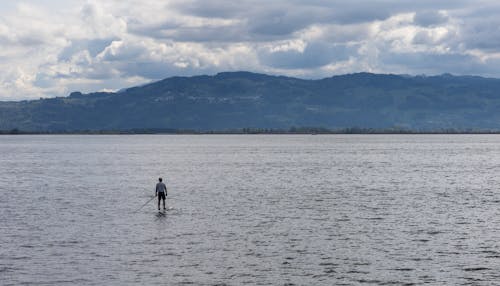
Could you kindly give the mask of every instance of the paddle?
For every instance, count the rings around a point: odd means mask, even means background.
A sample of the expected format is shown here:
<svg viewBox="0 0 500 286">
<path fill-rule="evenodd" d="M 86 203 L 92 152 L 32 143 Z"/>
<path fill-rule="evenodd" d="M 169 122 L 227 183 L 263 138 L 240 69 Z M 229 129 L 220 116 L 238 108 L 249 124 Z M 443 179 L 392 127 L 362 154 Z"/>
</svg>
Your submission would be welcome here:
<svg viewBox="0 0 500 286">
<path fill-rule="evenodd" d="M 145 203 L 138 209 L 135 211 L 133 212 L 135 213 L 139 211 L 150 202 L 155 198 L 157 197 L 155 196 L 152 197 L 152 198 Z"/>
</svg>

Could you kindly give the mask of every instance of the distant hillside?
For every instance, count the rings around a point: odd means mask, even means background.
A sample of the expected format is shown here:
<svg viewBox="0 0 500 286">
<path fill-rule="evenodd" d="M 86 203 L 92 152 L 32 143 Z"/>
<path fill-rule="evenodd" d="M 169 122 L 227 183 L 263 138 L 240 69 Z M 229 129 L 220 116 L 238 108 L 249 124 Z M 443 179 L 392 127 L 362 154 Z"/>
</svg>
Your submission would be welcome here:
<svg viewBox="0 0 500 286">
<path fill-rule="evenodd" d="M 130 88 L 117 93 L 99 93 L 83 94 L 76 92 L 67 97 L 16 102 L 0 102 L 0 130 L 18 129 L 28 131 L 120 130 L 143 128 L 210 130 L 221 130 L 250 127 L 255 128 L 289 128 L 293 126 L 325 127 L 333 129 L 350 127 L 373 128 L 390 128 L 395 127 L 431 130 L 446 128 L 500 129 L 500 80 L 470 76 L 408 76 L 361 73 L 338 76 L 317 80 L 308 80 L 243 72 L 219 73 L 213 76 L 174 77 L 143 86 Z"/>
</svg>

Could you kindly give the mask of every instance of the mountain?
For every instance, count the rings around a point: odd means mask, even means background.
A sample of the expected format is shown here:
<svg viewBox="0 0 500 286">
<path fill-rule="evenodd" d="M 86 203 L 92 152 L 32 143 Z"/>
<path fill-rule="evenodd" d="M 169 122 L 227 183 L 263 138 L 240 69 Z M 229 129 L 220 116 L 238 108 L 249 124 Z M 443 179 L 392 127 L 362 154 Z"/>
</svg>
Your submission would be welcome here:
<svg viewBox="0 0 500 286">
<path fill-rule="evenodd" d="M 473 76 L 455 76 L 447 74 L 436 76 L 415 76 L 360 73 L 335 76 L 318 80 L 309 80 L 244 72 L 226 72 L 211 76 L 173 77 L 149 84 L 126 89 L 116 93 L 105 93 L 101 92 L 86 94 L 75 92 L 67 97 L 63 97 L 17 102 L 0 102 L 0 130 L 48 131 L 107 130 L 123 130 L 157 128 L 163 129 L 220 130 L 250 127 L 257 128 L 289 128 L 293 126 L 323 127 L 332 129 L 352 127 L 371 128 L 389 128 L 396 127 L 420 130 L 434 130 L 446 128 L 467 129 L 500 129 L 500 80 Z"/>
</svg>

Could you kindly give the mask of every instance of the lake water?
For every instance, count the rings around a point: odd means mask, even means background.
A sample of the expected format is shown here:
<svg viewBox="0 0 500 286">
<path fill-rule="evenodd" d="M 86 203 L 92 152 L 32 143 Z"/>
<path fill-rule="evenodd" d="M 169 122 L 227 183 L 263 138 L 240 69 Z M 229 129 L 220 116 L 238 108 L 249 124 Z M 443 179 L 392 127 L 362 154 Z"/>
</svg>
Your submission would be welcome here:
<svg viewBox="0 0 500 286">
<path fill-rule="evenodd" d="M 500 282 L 500 135 L 334 135 L 330 136 L 246 135 L 186 135 L 74 136 L 0 136 L 0 285 L 322 285 L 494 285 Z M 137 211 L 154 193 L 154 186 L 159 176 L 164 177 L 169 190 L 167 203 L 172 209 L 164 216 L 158 216 L 155 200 Z"/>
</svg>

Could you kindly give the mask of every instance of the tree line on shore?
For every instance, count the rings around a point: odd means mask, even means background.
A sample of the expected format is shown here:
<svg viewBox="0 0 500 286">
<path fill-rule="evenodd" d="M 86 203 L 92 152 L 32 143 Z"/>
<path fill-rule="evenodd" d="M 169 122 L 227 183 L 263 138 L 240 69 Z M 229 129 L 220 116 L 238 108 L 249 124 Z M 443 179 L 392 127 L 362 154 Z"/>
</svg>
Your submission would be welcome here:
<svg viewBox="0 0 500 286">
<path fill-rule="evenodd" d="M 314 134 L 312 135 L 321 134 L 500 134 L 500 130 L 492 129 L 474 129 L 470 128 L 466 129 L 450 128 L 427 130 L 416 130 L 397 127 L 389 128 L 366 128 L 354 127 L 334 129 L 319 127 L 304 127 L 278 128 L 257 128 L 247 127 L 245 128 L 219 130 L 201 130 L 183 129 L 161 128 L 144 128 L 121 130 L 69 130 L 47 131 L 27 131 L 18 129 L 4 130 L 0 130 L 0 135 L 14 135 L 59 134 L 87 134 L 91 135 L 136 134 Z"/>
</svg>

